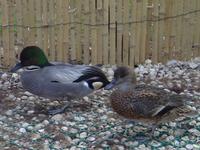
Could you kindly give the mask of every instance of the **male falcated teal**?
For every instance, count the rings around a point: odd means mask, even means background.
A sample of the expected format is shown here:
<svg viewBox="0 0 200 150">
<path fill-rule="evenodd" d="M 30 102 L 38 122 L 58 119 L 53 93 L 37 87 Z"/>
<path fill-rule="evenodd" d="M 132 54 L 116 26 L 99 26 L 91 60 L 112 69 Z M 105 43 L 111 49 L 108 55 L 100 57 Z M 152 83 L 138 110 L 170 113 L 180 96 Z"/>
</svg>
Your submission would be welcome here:
<svg viewBox="0 0 200 150">
<path fill-rule="evenodd" d="M 82 65 L 62 64 L 53 64 L 49 62 L 44 53 L 39 47 L 35 46 L 28 46 L 21 51 L 20 58 L 20 63 L 16 64 L 17 65 L 10 70 L 14 72 L 21 68 L 26 68 L 21 74 L 21 81 L 24 89 L 36 95 L 47 98 L 54 99 L 52 98 L 59 99 L 70 99 L 81 98 L 91 93 L 95 90 L 102 88 L 108 84 L 109 82 L 101 69 L 95 66 Z M 55 114 L 63 112 L 68 105 L 66 105 L 61 109 L 49 111 L 50 114 Z M 36 67 L 29 67 L 34 66 Z"/>
</svg>

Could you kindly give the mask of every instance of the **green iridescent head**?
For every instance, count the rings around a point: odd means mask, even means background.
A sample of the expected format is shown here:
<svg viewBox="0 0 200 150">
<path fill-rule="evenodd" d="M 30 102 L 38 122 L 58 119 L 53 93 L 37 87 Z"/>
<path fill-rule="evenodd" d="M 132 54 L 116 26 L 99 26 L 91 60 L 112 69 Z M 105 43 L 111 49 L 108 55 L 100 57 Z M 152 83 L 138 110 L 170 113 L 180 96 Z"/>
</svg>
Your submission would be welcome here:
<svg viewBox="0 0 200 150">
<path fill-rule="evenodd" d="M 48 60 L 43 51 L 43 50 L 36 46 L 27 46 L 29 47 L 25 47 L 22 51 L 20 55 L 20 63 L 16 64 L 11 70 L 11 72 L 14 72 L 23 67 L 28 66 L 35 65 L 33 66 L 38 66 L 42 68 L 42 67 L 49 66 L 50 64 Z"/>
</svg>

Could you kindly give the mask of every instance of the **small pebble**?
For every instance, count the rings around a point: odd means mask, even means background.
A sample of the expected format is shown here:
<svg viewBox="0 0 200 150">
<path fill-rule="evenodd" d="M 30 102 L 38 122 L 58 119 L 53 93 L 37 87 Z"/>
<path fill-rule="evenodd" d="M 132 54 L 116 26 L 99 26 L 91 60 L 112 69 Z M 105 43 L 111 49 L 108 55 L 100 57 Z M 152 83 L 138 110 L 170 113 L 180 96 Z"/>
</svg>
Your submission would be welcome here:
<svg viewBox="0 0 200 150">
<path fill-rule="evenodd" d="M 3 73 L 1 76 L 2 81 L 3 80 L 6 80 L 8 76 L 7 73 Z"/>
<path fill-rule="evenodd" d="M 10 116 L 14 113 L 13 112 L 12 110 L 8 110 L 8 112 L 7 110 L 5 114 L 8 116 Z"/>
<path fill-rule="evenodd" d="M 88 137 L 87 140 L 91 142 L 94 141 L 95 141 L 95 137 Z"/>
<path fill-rule="evenodd" d="M 57 114 L 55 115 L 51 118 L 51 119 L 55 121 L 59 121 L 63 120 L 63 114 Z"/>
<path fill-rule="evenodd" d="M 24 96 L 21 97 L 22 100 L 26 100 L 28 97 L 24 95 Z"/>
<path fill-rule="evenodd" d="M 68 131 L 68 127 L 64 126 L 61 128 L 63 131 Z"/>
<path fill-rule="evenodd" d="M 22 133 L 26 133 L 26 129 L 25 128 L 21 128 L 18 130 Z"/>
<path fill-rule="evenodd" d="M 73 134 L 79 133 L 78 132 L 78 130 L 73 128 L 72 128 L 68 131 Z"/>
<path fill-rule="evenodd" d="M 27 114 L 29 115 L 34 113 L 34 110 L 31 110 L 27 111 Z"/>
<path fill-rule="evenodd" d="M 41 138 L 40 134 L 34 134 L 31 136 L 32 140 L 37 140 Z"/>
<path fill-rule="evenodd" d="M 86 138 L 87 137 L 87 133 L 86 132 L 82 132 L 81 134 L 80 132 L 80 138 Z"/>
<path fill-rule="evenodd" d="M 193 145 L 191 144 L 187 144 L 186 147 L 188 150 L 192 150 L 193 149 Z"/>
<path fill-rule="evenodd" d="M 27 96 L 31 96 L 32 94 L 30 92 L 26 91 L 23 93 Z"/>
<path fill-rule="evenodd" d="M 26 122 L 22 124 L 22 127 L 25 128 L 29 126 L 29 123 L 26 123 Z"/>
<path fill-rule="evenodd" d="M 45 126 L 49 124 L 49 121 L 47 120 L 45 120 L 42 122 Z"/>
</svg>

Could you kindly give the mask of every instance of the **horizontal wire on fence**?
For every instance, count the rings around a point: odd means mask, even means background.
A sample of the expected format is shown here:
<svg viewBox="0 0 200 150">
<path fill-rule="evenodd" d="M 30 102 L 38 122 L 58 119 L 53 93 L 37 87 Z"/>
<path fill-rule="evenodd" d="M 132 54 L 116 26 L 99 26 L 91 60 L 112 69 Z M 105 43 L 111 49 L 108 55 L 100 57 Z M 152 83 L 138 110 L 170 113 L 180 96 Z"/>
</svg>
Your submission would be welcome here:
<svg viewBox="0 0 200 150">
<path fill-rule="evenodd" d="M 123 22 L 116 22 L 118 21 L 109 23 L 92 24 L 79 22 L 72 22 L 60 23 L 52 24 L 48 24 L 37 26 L 33 26 L 23 25 L 13 24 L 1 25 L 0 28 L 13 27 L 18 27 L 31 29 L 36 28 L 45 28 L 57 26 L 73 24 L 77 24 L 87 26 L 100 26 L 116 24 L 116 23 L 120 25 L 130 24 L 134 24 L 146 22 L 156 22 L 165 20 L 172 19 L 184 16 L 191 14 L 200 12 L 200 9 L 196 10 L 189 11 L 181 14 L 180 14 L 172 16 L 162 17 L 163 18 L 149 19 L 135 21 L 125 22 L 121 23 Z"/>
</svg>

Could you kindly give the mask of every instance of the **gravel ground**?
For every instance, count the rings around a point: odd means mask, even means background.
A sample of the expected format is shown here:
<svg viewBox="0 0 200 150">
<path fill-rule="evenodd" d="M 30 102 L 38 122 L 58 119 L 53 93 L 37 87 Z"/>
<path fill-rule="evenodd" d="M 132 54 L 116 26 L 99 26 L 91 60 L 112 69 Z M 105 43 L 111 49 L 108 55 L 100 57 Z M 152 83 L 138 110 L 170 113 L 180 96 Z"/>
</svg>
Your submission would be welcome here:
<svg viewBox="0 0 200 150">
<path fill-rule="evenodd" d="M 150 60 L 146 60 L 145 65 L 140 65 L 135 69 L 138 75 L 138 82 L 149 84 L 164 88 L 169 91 L 187 95 L 191 97 L 190 103 L 195 106 L 199 113 L 199 115 L 193 119 L 187 118 L 182 118 L 176 121 L 161 125 L 154 133 L 154 138 L 145 140 L 137 140 L 138 135 L 142 135 L 144 137 L 148 137 L 147 127 L 141 124 L 134 124 L 122 118 L 112 111 L 108 98 L 111 91 L 100 90 L 80 100 L 74 100 L 70 103 L 74 105 L 68 109 L 66 113 L 53 116 L 46 115 L 47 108 L 58 107 L 63 103 L 59 101 L 52 101 L 35 96 L 28 92 L 24 91 L 20 84 L 18 75 L 0 72 L 0 149 L 3 150 L 33 149 L 44 150 L 52 149 L 53 150 L 68 149 L 72 150 L 93 149 L 112 149 L 116 150 L 131 149 L 138 149 L 145 150 L 152 149 L 169 150 L 178 149 L 185 150 L 200 149 L 200 64 L 200 57 L 187 62 L 182 62 L 174 60 L 170 61 L 165 65 L 161 64 L 152 64 Z M 103 66 L 102 68 L 111 80 L 114 66 Z"/>
</svg>

